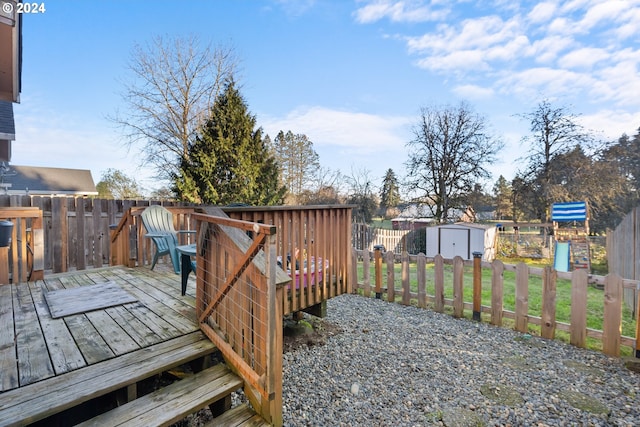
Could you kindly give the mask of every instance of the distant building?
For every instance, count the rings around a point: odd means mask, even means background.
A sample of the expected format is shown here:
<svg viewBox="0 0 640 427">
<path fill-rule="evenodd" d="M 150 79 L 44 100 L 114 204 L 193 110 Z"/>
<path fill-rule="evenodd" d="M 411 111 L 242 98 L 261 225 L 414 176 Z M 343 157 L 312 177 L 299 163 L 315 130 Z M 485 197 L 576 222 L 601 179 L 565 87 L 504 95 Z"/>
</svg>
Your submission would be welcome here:
<svg viewBox="0 0 640 427">
<path fill-rule="evenodd" d="M 393 229 L 400 230 L 413 230 L 435 224 L 435 220 L 429 206 L 412 204 L 405 207 L 398 217 L 391 219 Z M 462 221 L 463 222 L 473 222 L 479 219 L 476 216 L 471 207 L 464 210 L 452 208 L 448 210 L 448 220 L 450 223 Z"/>
<path fill-rule="evenodd" d="M 45 167 L 11 165 L 3 177 L 0 177 L 3 182 L 0 185 L 0 194 L 19 195 L 51 195 L 96 196 L 98 195 L 93 178 L 89 170 Z"/>
<path fill-rule="evenodd" d="M 15 134 L 13 110 L 13 103 L 20 102 L 22 56 L 22 48 L 21 15 L 16 13 L 16 9 L 14 6 L 9 14 L 3 7 L 0 11 L 0 124 L 0 161 L 9 162 L 11 158 L 11 144 L 15 139 Z"/>
</svg>

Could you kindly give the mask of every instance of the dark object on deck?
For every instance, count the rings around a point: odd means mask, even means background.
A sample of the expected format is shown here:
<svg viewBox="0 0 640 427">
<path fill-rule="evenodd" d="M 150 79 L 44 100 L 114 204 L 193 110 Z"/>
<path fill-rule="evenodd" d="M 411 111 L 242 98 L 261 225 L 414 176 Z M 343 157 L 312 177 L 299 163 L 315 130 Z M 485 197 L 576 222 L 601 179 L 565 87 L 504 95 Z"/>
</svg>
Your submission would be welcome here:
<svg viewBox="0 0 640 427">
<path fill-rule="evenodd" d="M 13 223 L 4 219 L 3 221 L 0 221 L 0 247 L 8 247 L 11 242 L 11 238 L 13 227 Z"/>
</svg>

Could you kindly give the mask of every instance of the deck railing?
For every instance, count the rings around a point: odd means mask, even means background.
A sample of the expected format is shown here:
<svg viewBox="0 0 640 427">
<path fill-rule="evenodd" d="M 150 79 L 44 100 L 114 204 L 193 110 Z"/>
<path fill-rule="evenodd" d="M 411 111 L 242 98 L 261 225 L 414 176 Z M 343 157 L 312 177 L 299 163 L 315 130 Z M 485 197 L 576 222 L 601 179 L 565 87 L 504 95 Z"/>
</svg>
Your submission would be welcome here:
<svg viewBox="0 0 640 427">
<path fill-rule="evenodd" d="M 37 208 L 7 207 L 0 209 L 0 220 L 7 220 L 13 223 L 11 235 L 11 241 L 9 247 L 0 247 L 0 284 L 16 283 L 25 282 L 29 280 L 38 280 L 43 278 L 44 235 L 42 215 L 42 211 Z"/>
<path fill-rule="evenodd" d="M 277 229 L 276 252 L 280 264 L 293 278 L 292 285 L 285 287 L 283 299 L 283 314 L 304 310 L 312 307 L 317 308 L 328 299 L 346 293 L 350 293 L 352 289 L 351 268 L 351 213 L 353 205 L 323 205 L 313 206 L 240 207 L 223 208 L 224 212 L 231 218 L 264 224 L 275 225 Z M 314 314 L 320 314 L 318 309 L 313 311 Z"/>
<path fill-rule="evenodd" d="M 119 223 L 112 227 L 110 240 L 111 244 L 110 255 L 111 253 L 110 265 L 125 265 L 130 267 L 150 265 L 153 253 L 153 242 L 149 239 L 145 238 L 146 231 L 140 218 L 141 214 L 147 206 L 141 207 L 132 207 L 124 213 Z M 195 230 L 191 215 L 197 212 L 202 212 L 202 209 L 191 207 L 174 207 L 164 206 L 173 213 L 174 228 L 177 230 Z M 189 234 L 179 234 L 179 238 L 188 239 Z M 192 242 L 185 240 L 178 243 L 185 244 Z"/>
<path fill-rule="evenodd" d="M 435 311 L 444 312 L 446 306 L 451 307 L 454 317 L 463 317 L 465 309 L 473 311 L 473 317 L 479 319 L 481 313 L 488 313 L 491 324 L 503 326 L 504 319 L 513 319 L 515 331 L 529 333 L 529 324 L 539 325 L 541 337 L 555 339 L 557 331 L 568 332 L 570 344 L 584 348 L 588 337 L 600 340 L 604 354 L 619 356 L 621 344 L 635 349 L 636 358 L 640 353 L 639 319 L 636 319 L 636 337 L 623 336 L 621 332 L 623 306 L 622 301 L 623 288 L 637 290 L 640 282 L 621 278 L 616 273 L 604 276 L 588 275 L 585 270 L 578 270 L 568 273 L 557 272 L 550 267 L 534 268 L 522 263 L 515 265 L 503 264 L 499 259 L 492 262 L 464 261 L 459 257 L 447 261 L 438 255 L 434 258 L 428 258 L 422 254 L 410 255 L 404 252 L 400 258 L 391 253 L 352 250 L 353 264 L 362 259 L 362 277 L 357 279 L 357 287 L 366 297 L 374 293 L 376 297 L 408 305 L 415 304 L 420 307 L 431 306 Z M 604 288 L 602 303 L 597 309 L 603 313 L 602 330 L 587 327 L 588 315 L 592 307 L 587 308 L 587 288 L 591 285 Z M 558 278 L 571 280 L 570 301 L 570 323 L 558 321 L 556 314 L 558 290 L 556 284 Z M 529 312 L 530 283 L 533 277 L 538 277 L 542 284 L 540 298 L 541 306 L 535 308 L 539 316 Z M 504 271 L 515 272 L 515 295 L 506 295 L 504 287 Z M 491 305 L 480 305 L 480 295 L 482 288 L 491 290 Z M 491 270 L 491 282 L 482 284 L 480 272 L 482 268 Z M 473 291 L 464 293 L 465 268 L 468 283 L 474 276 Z M 508 310 L 503 307 L 507 298 L 515 304 L 514 310 Z M 401 262 L 399 278 L 394 268 L 397 262 Z M 452 265 L 451 272 L 445 275 L 445 264 Z M 434 264 L 428 275 L 426 266 L 430 263 Z M 371 269 L 375 273 L 372 280 Z"/>
<path fill-rule="evenodd" d="M 244 391 L 255 409 L 262 417 L 273 425 L 282 426 L 282 306 L 279 302 L 283 297 L 283 286 L 292 280 L 278 266 L 276 251 L 276 227 L 210 215 L 194 214 L 197 236 L 196 314 L 202 330 L 221 351 L 228 365 L 245 379 Z"/>
</svg>

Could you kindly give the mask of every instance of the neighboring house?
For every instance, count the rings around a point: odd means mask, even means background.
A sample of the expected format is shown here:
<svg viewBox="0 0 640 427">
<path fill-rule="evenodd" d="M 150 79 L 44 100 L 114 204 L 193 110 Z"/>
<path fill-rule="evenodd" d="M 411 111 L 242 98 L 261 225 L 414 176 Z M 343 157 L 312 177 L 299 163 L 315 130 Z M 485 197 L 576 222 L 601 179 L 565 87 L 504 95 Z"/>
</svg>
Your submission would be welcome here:
<svg viewBox="0 0 640 427">
<path fill-rule="evenodd" d="M 410 204 L 402 210 L 399 216 L 391 220 L 393 229 L 400 230 L 413 230 L 431 225 L 435 222 L 433 215 L 429 206 L 423 205 Z M 460 221 L 465 222 L 473 222 L 477 219 L 472 208 L 470 207 L 465 210 L 451 208 L 448 212 L 448 222 L 452 223 Z"/>
<path fill-rule="evenodd" d="M 11 145 L 15 138 L 15 133 L 13 113 L 13 103 L 20 102 L 22 49 L 21 16 L 16 13 L 16 0 L 4 0 L 3 3 L 15 6 L 11 8 L 0 8 L 0 161 L 9 162 L 11 158 Z M 11 13 L 4 12 L 7 9 L 12 9 Z"/>
<path fill-rule="evenodd" d="M 0 101 L 0 162 L 9 162 L 11 158 L 11 145 L 15 138 L 15 128 L 13 112 L 13 103 L 6 101 Z"/>
<path fill-rule="evenodd" d="M 0 194 L 19 195 L 62 195 L 85 196 L 97 196 L 98 194 L 90 170 L 44 167 L 11 165 L 3 177 L 0 177 L 3 183 L 0 183 Z"/>
</svg>

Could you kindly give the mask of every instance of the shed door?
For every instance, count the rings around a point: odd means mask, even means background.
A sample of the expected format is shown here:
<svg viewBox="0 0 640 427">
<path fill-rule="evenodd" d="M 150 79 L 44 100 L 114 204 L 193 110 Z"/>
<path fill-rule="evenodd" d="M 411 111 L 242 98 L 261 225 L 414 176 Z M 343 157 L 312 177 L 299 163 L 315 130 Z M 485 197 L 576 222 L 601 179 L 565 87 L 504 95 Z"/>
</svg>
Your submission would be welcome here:
<svg viewBox="0 0 640 427">
<path fill-rule="evenodd" d="M 440 228 L 439 245 L 440 243 L 439 253 L 446 259 L 451 259 L 457 256 L 459 256 L 466 260 L 470 259 L 469 246 L 470 239 L 469 232 L 471 230 L 465 229 Z"/>
</svg>

